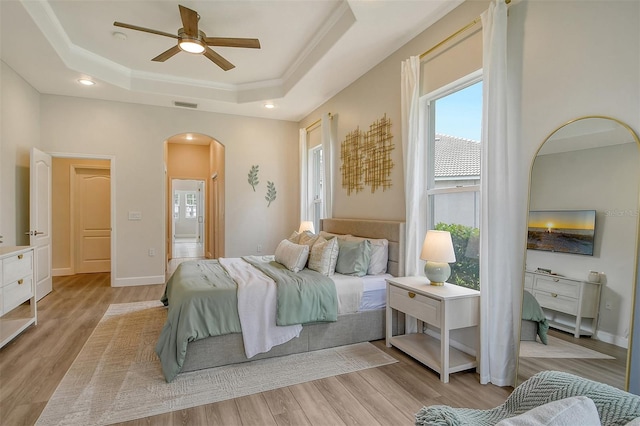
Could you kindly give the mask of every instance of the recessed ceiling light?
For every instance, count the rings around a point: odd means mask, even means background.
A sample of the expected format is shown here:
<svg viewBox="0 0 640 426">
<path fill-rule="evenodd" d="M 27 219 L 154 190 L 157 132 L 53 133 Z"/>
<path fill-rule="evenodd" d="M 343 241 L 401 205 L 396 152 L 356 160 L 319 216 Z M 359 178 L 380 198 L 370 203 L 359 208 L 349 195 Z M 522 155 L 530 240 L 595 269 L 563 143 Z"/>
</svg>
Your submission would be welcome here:
<svg viewBox="0 0 640 426">
<path fill-rule="evenodd" d="M 186 137 L 187 140 L 193 140 L 193 136 L 191 134 L 187 134 Z"/>
<path fill-rule="evenodd" d="M 90 79 L 84 78 L 82 78 L 77 80 L 78 82 L 79 83 L 86 86 L 90 86 L 95 85 L 95 82 Z"/>
<path fill-rule="evenodd" d="M 270 103 L 266 103 L 265 102 L 264 107 L 268 109 L 272 109 L 276 107 L 275 106 L 273 103 L 269 102 Z"/>
<path fill-rule="evenodd" d="M 117 31 L 112 33 L 113 37 L 120 40 L 125 40 L 127 39 L 127 35 L 121 32 L 120 32 Z"/>
</svg>

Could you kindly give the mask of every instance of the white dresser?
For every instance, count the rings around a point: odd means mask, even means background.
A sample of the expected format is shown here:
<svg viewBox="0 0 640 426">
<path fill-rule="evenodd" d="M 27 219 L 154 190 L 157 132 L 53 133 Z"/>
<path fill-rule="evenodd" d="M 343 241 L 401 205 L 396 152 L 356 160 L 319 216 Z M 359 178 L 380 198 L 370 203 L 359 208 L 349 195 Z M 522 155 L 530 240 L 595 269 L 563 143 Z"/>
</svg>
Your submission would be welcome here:
<svg viewBox="0 0 640 426">
<path fill-rule="evenodd" d="M 37 311 L 35 295 L 34 262 L 34 252 L 32 247 L 20 246 L 22 247 L 0 247 L 0 347 L 2 347 L 32 324 L 37 324 Z M 19 316 L 10 312 L 28 300 L 30 301 L 30 310 L 21 311 Z"/>
<path fill-rule="evenodd" d="M 525 272 L 525 289 L 533 295 L 544 310 L 549 320 L 549 326 L 555 328 L 573 333 L 576 338 L 582 335 L 590 336 L 595 334 L 598 317 L 601 288 L 601 284 L 572 278 L 530 271 Z M 563 313 L 575 319 L 574 323 L 569 326 L 555 320 L 554 312 Z M 591 319 L 587 323 L 584 319 Z"/>
</svg>

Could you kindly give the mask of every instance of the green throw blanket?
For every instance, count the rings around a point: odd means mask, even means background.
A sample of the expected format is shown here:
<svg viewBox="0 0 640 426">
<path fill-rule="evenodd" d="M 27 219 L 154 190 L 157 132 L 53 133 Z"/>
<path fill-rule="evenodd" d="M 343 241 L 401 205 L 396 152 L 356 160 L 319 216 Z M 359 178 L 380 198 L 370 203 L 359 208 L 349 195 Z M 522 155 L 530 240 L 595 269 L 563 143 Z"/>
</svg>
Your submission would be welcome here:
<svg viewBox="0 0 640 426">
<path fill-rule="evenodd" d="M 525 290 L 523 292 L 522 319 L 529 320 L 537 322 L 537 331 L 542 343 L 547 344 L 547 334 L 549 327 L 548 321 L 543 311 L 538 302 L 532 294 Z"/>
<path fill-rule="evenodd" d="M 531 377 L 516 388 L 503 404 L 493 409 L 485 410 L 462 408 L 454 408 L 449 406 L 439 405 L 422 408 L 415 416 L 415 424 L 419 426 L 433 425 L 450 426 L 464 425 L 469 426 L 487 426 L 494 425 L 501 420 L 522 414 L 534 408 L 550 402 L 574 396 L 584 396 L 590 398 L 595 403 L 602 426 L 622 426 L 634 419 L 640 417 L 640 396 L 634 395 L 605 384 L 593 381 L 567 373 L 555 371 L 543 371 Z"/>
<path fill-rule="evenodd" d="M 181 369 L 186 355 L 187 343 L 207 337 L 242 332 L 237 309 L 237 286 L 217 260 L 207 260 L 205 261 L 190 261 L 181 263 L 168 281 L 161 301 L 169 306 L 167 320 L 160 334 L 156 347 L 156 352 L 160 358 L 164 375 L 168 382 L 172 381 Z"/>
<path fill-rule="evenodd" d="M 281 326 L 319 322 L 337 322 L 338 304 L 337 292 L 334 283 L 330 278 L 312 270 L 304 269 L 296 273 L 289 270 L 281 264 L 275 261 L 267 262 L 260 262 L 248 257 L 243 257 L 243 259 L 275 281 L 277 285 L 277 312 L 276 325 Z"/>
</svg>

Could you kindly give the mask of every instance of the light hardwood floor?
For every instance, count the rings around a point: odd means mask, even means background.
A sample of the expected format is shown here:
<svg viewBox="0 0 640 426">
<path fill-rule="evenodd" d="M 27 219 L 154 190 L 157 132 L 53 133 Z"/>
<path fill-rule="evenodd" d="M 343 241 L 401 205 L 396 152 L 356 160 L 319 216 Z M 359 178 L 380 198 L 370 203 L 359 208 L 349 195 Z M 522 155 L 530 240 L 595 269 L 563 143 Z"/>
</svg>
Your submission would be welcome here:
<svg viewBox="0 0 640 426">
<path fill-rule="evenodd" d="M 478 375 L 472 371 L 452 374 L 449 385 L 441 383 L 436 373 L 395 349 L 386 348 L 383 341 L 376 341 L 375 345 L 400 361 L 395 364 L 315 381 L 212 404 L 125 423 L 132 425 L 344 425 L 364 424 L 399 425 L 412 425 L 415 413 L 424 405 L 443 404 L 462 407 L 489 408 L 500 405 L 513 390 L 508 387 L 502 388 L 491 385 L 480 385 Z M 163 285 L 116 288 L 110 288 L 110 274 L 86 274 L 54 278 L 54 291 L 38 303 L 38 325 L 27 330 L 0 351 L 0 425 L 29 425 L 35 422 L 59 383 L 110 304 L 159 299 L 164 289 Z"/>
<path fill-rule="evenodd" d="M 626 389 L 626 369 L 627 349 L 587 337 L 575 338 L 572 334 L 553 329 L 549 329 L 549 335 L 613 357 L 615 359 L 602 359 L 550 358 L 519 358 L 518 383 L 522 382 L 538 372 L 546 370 L 557 370 L 572 373 L 593 380 L 599 381 L 621 389 Z"/>
</svg>

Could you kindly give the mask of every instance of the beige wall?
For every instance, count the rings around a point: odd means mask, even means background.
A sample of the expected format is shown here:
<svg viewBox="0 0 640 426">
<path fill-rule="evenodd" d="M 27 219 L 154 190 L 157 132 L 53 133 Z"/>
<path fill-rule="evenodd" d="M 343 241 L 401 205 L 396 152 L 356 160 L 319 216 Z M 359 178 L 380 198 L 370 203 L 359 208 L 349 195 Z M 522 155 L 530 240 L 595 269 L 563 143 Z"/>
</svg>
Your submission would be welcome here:
<svg viewBox="0 0 640 426">
<path fill-rule="evenodd" d="M 29 237 L 24 234 L 29 231 L 29 217 L 28 213 L 29 197 L 29 151 L 31 147 L 38 147 L 40 142 L 40 114 L 39 93 L 9 67 L 5 63 L 0 61 L 0 200 L 0 233 L 3 237 L 3 246 L 22 245 L 29 245 Z"/>
<path fill-rule="evenodd" d="M 400 90 L 401 62 L 413 55 L 419 55 L 477 17 L 488 6 L 488 1 L 471 1 L 463 4 L 383 61 L 301 121 L 300 127 L 306 127 L 321 117 L 323 113 L 331 112 L 337 122 L 337 140 L 334 146 L 334 197 L 333 216 L 337 217 L 400 220 L 405 218 L 401 122 Z M 340 173 L 340 145 L 347 134 L 358 127 L 362 130 L 367 130 L 370 124 L 386 114 L 393 124 L 391 130 L 395 147 L 391 154 L 394 165 L 391 175 L 392 187 L 385 191 L 377 190 L 373 195 L 367 186 L 364 191 L 357 193 L 353 192 L 348 197 L 346 189 L 342 188 L 342 179 Z M 429 57 L 434 65 L 429 69 L 433 87 L 442 82 L 451 82 L 460 76 L 451 71 L 451 57 Z M 477 43 L 478 35 L 458 47 L 462 53 L 455 55 L 456 60 L 465 60 L 465 65 L 463 69 L 473 71 L 481 67 L 477 52 L 473 50 Z"/>
<path fill-rule="evenodd" d="M 52 266 L 54 275 L 67 275 L 73 273 L 72 264 L 72 243 L 71 238 L 72 234 L 71 213 L 71 171 L 71 166 L 85 166 L 110 168 L 110 161 L 106 160 L 97 160 L 74 158 L 52 158 L 52 191 L 53 195 L 52 202 Z"/>
</svg>

